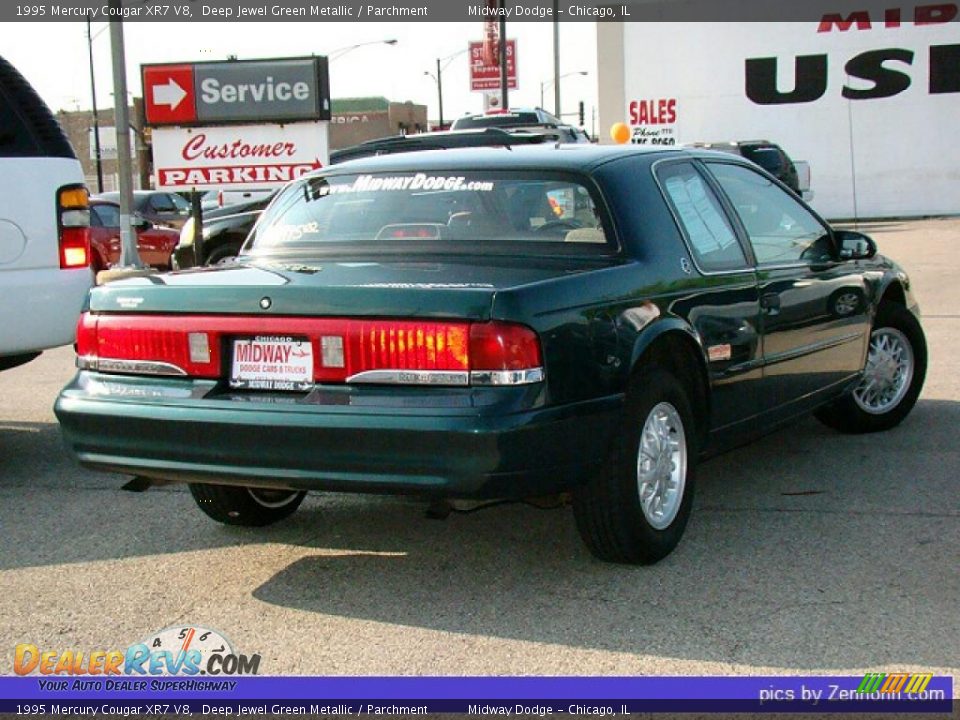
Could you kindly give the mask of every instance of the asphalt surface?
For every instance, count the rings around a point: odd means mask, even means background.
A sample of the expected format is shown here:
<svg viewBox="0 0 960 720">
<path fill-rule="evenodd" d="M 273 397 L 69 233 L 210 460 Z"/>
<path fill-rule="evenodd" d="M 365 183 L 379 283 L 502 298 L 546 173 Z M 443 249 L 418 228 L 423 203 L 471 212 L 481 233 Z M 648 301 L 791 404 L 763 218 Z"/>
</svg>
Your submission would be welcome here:
<svg viewBox="0 0 960 720">
<path fill-rule="evenodd" d="M 183 488 L 162 488 L 139 494 L 119 490 L 128 478 L 82 470 L 67 455 L 51 408 L 57 393 L 74 372 L 72 351 L 64 347 L 0 376 L 0 672 L 12 673 L 14 645 L 27 641 L 46 648 L 110 649 L 126 647 L 160 628 L 191 622 L 221 630 L 242 653 L 261 653 L 263 674 L 617 674 L 850 674 L 893 669 L 960 675 L 960 350 L 960 283 L 957 279 L 960 219 L 878 224 L 869 228 L 883 251 L 908 267 L 924 312 L 931 360 L 926 387 L 914 412 L 900 428 L 880 436 L 840 436 L 810 419 L 701 466 L 694 514 L 679 550 L 655 567 L 637 568 L 600 564 L 582 548 L 569 511 L 507 506 L 438 521 L 425 518 L 423 505 L 400 499 L 313 494 L 287 523 L 266 529 L 225 528 L 205 518 Z"/>
</svg>

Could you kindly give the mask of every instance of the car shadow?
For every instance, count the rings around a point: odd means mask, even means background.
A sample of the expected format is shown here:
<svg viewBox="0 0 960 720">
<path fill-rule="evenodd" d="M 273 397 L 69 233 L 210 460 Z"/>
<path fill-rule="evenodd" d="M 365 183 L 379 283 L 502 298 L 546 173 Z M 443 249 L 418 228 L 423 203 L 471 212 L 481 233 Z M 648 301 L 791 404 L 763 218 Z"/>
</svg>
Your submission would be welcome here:
<svg viewBox="0 0 960 720">
<path fill-rule="evenodd" d="M 906 425 L 883 436 L 882 452 L 877 452 L 877 437 L 839 435 L 810 420 L 702 465 L 698 500 L 687 535 L 676 552 L 655 567 L 612 566 L 593 560 L 581 546 L 569 514 L 515 506 L 433 522 L 421 521 L 417 510 L 393 500 L 365 509 L 311 507 L 320 533 L 307 544 L 314 553 L 296 560 L 253 591 L 257 600 L 303 611 L 466 634 L 623 652 L 778 668 L 818 668 L 902 664 L 947 667 L 957 659 L 944 642 L 943 618 L 957 618 L 956 552 L 960 542 L 960 515 L 955 488 L 958 460 L 955 429 L 960 421 L 960 403 L 924 400 Z M 776 472 L 757 473 L 755 468 L 779 468 Z"/>
<path fill-rule="evenodd" d="M 958 635 L 956 555 L 960 537 L 956 478 L 960 463 L 955 429 L 960 425 L 960 402 L 922 400 L 906 424 L 881 436 L 842 436 L 808 420 L 701 465 L 694 515 L 679 549 L 652 568 L 610 565 L 593 560 L 579 541 L 570 512 L 512 505 L 436 520 L 426 519 L 423 504 L 399 498 L 312 494 L 300 511 L 284 524 L 262 529 L 224 528 L 205 519 L 181 486 L 139 494 L 119 491 L 126 478 L 77 469 L 61 445 L 56 424 L 0 423 L 0 525 L 4 526 L 0 570 L 168 554 L 269 543 L 300 547 L 302 552 L 265 581 L 252 579 L 246 590 L 258 602 L 308 613 L 402 625 L 457 634 L 764 668 L 810 669 L 897 665 L 948 667 L 957 661 L 948 639 Z M 87 528 L 80 541 L 64 542 L 64 528 Z"/>
</svg>

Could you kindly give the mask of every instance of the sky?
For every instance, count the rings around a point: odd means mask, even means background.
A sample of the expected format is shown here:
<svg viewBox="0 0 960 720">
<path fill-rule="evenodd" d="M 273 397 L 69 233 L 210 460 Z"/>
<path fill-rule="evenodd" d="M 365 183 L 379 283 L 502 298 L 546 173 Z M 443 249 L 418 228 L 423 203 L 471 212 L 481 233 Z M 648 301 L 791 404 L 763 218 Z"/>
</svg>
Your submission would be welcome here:
<svg viewBox="0 0 960 720">
<path fill-rule="evenodd" d="M 360 43 L 375 42 L 342 54 L 330 66 L 332 97 L 384 96 L 393 101 L 411 101 L 427 105 L 431 121 L 438 117 L 437 85 L 424 71 L 436 72 L 436 60 L 464 50 L 470 40 L 481 40 L 482 22 L 447 23 L 282 22 L 166 23 L 131 22 L 124 25 L 128 92 L 141 96 L 140 63 L 224 60 L 231 54 L 241 59 L 321 55 Z M 24 74 L 52 110 L 90 109 L 91 99 L 86 22 L 41 23 L 0 23 L 0 53 Z M 561 74 L 588 71 L 587 77 L 577 74 L 561 79 L 562 112 L 576 112 L 578 100 L 585 102 L 588 129 L 597 96 L 595 23 L 560 23 Z M 517 108 L 540 105 L 541 82 L 553 80 L 553 31 L 551 22 L 516 22 L 507 24 L 507 36 L 517 40 L 519 89 L 510 93 L 510 105 Z M 482 94 L 470 92 L 467 53 L 452 58 L 442 73 L 444 112 L 446 121 L 466 112 L 482 111 Z M 92 28 L 98 108 L 113 107 L 109 24 L 95 21 Z M 552 84 L 545 87 L 545 107 L 553 111 Z M 392 47 L 377 41 L 397 39 Z"/>
</svg>

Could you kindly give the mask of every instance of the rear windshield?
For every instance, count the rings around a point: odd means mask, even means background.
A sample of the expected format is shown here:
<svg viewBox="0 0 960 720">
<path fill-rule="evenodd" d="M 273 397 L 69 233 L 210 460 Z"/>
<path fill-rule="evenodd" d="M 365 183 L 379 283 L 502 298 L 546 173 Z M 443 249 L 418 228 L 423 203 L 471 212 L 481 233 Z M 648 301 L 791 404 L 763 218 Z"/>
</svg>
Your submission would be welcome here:
<svg viewBox="0 0 960 720">
<path fill-rule="evenodd" d="M 478 116 L 470 116 L 458 118 L 454 121 L 453 128 L 458 130 L 463 129 L 476 129 L 494 127 L 518 127 L 543 124 L 536 112 L 517 112 Z"/>
<path fill-rule="evenodd" d="M 246 250 L 255 254 L 282 251 L 332 251 L 340 248 L 438 253 L 515 252 L 540 254 L 605 253 L 611 252 L 610 236 L 596 196 L 579 180 L 559 175 L 451 171 L 440 173 L 381 173 L 308 178 L 286 188 L 268 208 L 253 232 Z"/>
</svg>

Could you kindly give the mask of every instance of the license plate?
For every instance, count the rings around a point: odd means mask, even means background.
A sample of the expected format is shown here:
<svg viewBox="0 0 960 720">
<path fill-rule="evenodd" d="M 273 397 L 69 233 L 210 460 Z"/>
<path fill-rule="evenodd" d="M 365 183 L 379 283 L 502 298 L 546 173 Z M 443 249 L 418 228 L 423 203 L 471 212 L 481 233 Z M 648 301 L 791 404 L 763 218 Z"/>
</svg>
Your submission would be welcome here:
<svg viewBox="0 0 960 720">
<path fill-rule="evenodd" d="M 277 336 L 259 336 L 234 340 L 230 382 L 232 388 L 296 391 L 310 390 L 313 386 L 313 346 L 309 339 Z"/>
</svg>

